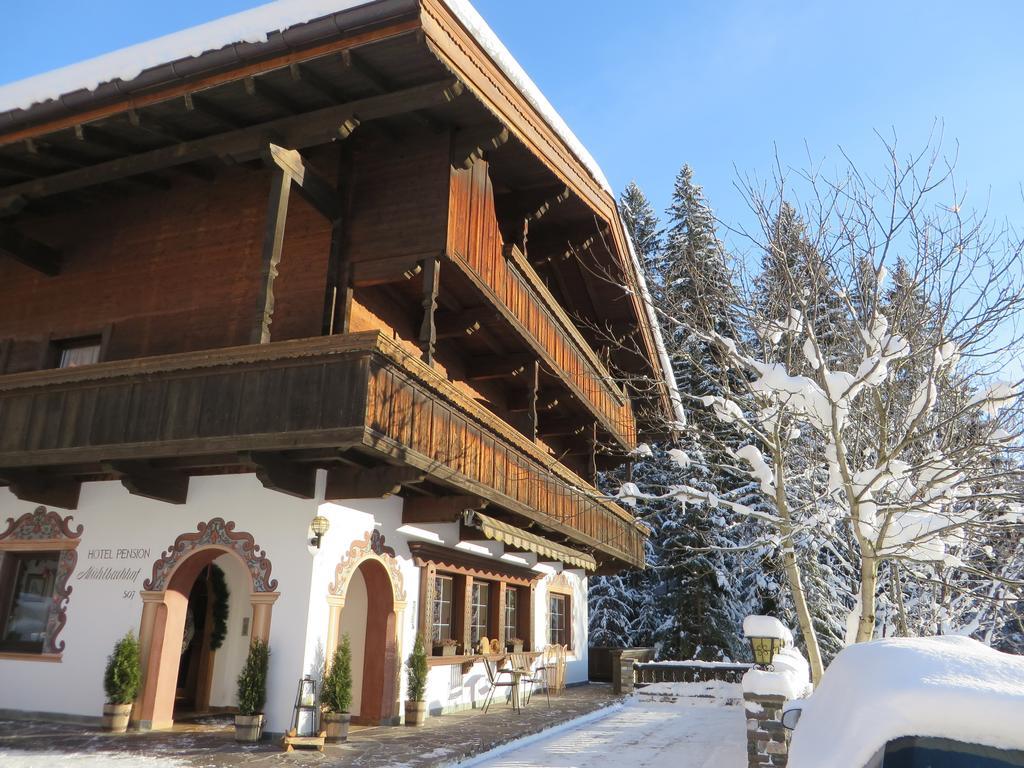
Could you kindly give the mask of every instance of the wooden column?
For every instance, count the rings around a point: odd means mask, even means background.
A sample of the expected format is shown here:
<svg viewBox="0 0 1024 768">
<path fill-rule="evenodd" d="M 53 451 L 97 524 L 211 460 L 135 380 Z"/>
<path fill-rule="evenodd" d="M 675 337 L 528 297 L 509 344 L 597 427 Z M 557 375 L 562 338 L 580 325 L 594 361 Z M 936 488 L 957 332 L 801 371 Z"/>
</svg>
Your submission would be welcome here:
<svg viewBox="0 0 1024 768">
<path fill-rule="evenodd" d="M 539 390 L 539 374 L 540 366 L 538 360 L 533 360 L 527 372 L 528 392 L 527 429 L 527 436 L 532 440 L 536 441 L 538 428 L 538 411 L 537 407 Z"/>
<path fill-rule="evenodd" d="M 420 602 L 418 614 L 419 623 L 418 630 L 425 649 L 427 649 L 428 655 L 432 654 L 432 629 L 433 605 L 435 598 L 435 588 L 436 564 L 429 563 L 420 569 Z"/>
<path fill-rule="evenodd" d="M 497 589 L 492 589 L 492 626 L 502 647 L 505 647 L 505 609 L 506 591 L 510 588 L 504 581 L 496 583 Z"/>
<path fill-rule="evenodd" d="M 274 310 L 274 282 L 278 273 L 278 267 L 282 253 L 291 183 L 291 176 L 278 166 L 271 170 L 272 180 L 269 197 L 262 252 L 262 268 L 257 305 L 256 323 L 252 331 L 250 342 L 254 344 L 270 343 L 271 338 L 270 328 Z"/>
<path fill-rule="evenodd" d="M 433 363 L 437 334 L 435 318 L 439 288 L 439 281 L 440 261 L 439 257 L 428 257 L 422 261 L 423 299 L 422 297 L 423 316 L 419 336 L 419 340 L 422 353 L 422 359 L 429 365 Z"/>
<path fill-rule="evenodd" d="M 462 579 L 456 579 L 456 583 L 461 582 L 462 588 L 457 605 L 455 592 L 453 588 L 453 618 L 457 608 L 461 619 L 459 629 L 461 642 L 463 646 L 463 653 L 467 655 L 475 652 L 471 640 L 471 613 L 473 576 L 466 576 Z"/>
<path fill-rule="evenodd" d="M 596 453 L 597 451 L 597 421 L 591 423 L 588 433 L 588 457 L 587 478 L 591 484 L 596 486 L 597 478 Z"/>
<path fill-rule="evenodd" d="M 348 204 L 351 193 L 352 154 L 350 144 L 346 142 L 341 144 L 337 173 L 337 188 L 340 207 L 337 218 L 332 221 L 332 232 L 325 289 L 324 310 L 322 329 L 323 335 L 340 334 L 348 333 L 353 295 L 352 270 L 346 246 L 344 225 L 349 208 Z"/>
</svg>

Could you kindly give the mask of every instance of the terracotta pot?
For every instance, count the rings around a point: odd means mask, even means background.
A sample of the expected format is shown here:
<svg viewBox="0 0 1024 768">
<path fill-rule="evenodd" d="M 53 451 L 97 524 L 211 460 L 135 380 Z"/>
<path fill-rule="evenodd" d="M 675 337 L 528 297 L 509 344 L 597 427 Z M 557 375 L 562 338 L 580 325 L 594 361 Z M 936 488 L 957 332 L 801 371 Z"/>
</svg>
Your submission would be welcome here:
<svg viewBox="0 0 1024 768">
<path fill-rule="evenodd" d="M 235 742 L 257 742 L 261 739 L 264 715 L 259 714 L 254 716 L 235 715 Z"/>
<path fill-rule="evenodd" d="M 103 709 L 103 715 L 102 724 L 103 730 L 118 733 L 122 733 L 126 732 L 132 707 L 132 703 L 124 704 L 105 703 Z"/>
<path fill-rule="evenodd" d="M 351 714 L 347 713 L 326 712 L 322 715 L 321 722 L 326 732 L 326 740 L 330 743 L 336 743 L 343 742 L 347 740 L 351 718 Z"/>
<path fill-rule="evenodd" d="M 415 701 L 407 700 L 405 703 L 405 724 L 409 726 L 420 726 L 424 725 L 427 718 L 427 702 L 423 701 Z"/>
</svg>

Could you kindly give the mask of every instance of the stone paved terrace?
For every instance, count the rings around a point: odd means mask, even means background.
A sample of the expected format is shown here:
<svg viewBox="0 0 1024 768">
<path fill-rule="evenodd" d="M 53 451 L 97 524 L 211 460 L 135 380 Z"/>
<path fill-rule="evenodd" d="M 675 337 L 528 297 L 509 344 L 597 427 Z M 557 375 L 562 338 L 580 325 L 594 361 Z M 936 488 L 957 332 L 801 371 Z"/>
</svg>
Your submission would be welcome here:
<svg viewBox="0 0 1024 768">
<path fill-rule="evenodd" d="M 471 710 L 430 718 L 424 727 L 387 726 L 356 729 L 346 744 L 327 746 L 324 752 L 298 750 L 285 754 L 276 743 L 265 742 L 257 746 L 240 746 L 233 741 L 233 729 L 226 718 L 179 724 L 169 731 L 117 735 L 104 733 L 93 727 L 33 721 L 0 721 L 0 765 L 20 768 L 39 765 L 151 765 L 155 768 L 253 766 L 355 766 L 370 768 L 423 768 L 455 764 L 461 760 L 613 704 L 617 699 L 608 685 L 592 684 L 567 689 L 560 695 L 552 696 L 550 709 L 541 692 L 520 715 L 503 702 L 496 703 L 487 713 Z"/>
</svg>

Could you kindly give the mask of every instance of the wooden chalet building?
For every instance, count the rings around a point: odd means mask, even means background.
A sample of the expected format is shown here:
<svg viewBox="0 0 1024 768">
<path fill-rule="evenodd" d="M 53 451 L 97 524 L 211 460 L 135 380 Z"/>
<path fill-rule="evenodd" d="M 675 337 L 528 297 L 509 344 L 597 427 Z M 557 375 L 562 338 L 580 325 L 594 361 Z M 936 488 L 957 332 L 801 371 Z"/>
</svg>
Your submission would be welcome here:
<svg viewBox="0 0 1024 768">
<path fill-rule="evenodd" d="M 287 729 L 299 677 L 319 672 L 344 632 L 352 639 L 357 720 L 398 723 L 406 683 L 402 663 L 420 632 L 431 649 L 430 711 L 474 705 L 486 689 L 479 639 L 569 646 L 568 681 L 587 679 L 587 574 L 644 566 L 644 527 L 594 488 L 595 473 L 626 461 L 638 434 L 671 420 L 673 390 L 612 193 L 594 163 L 492 33 L 464 0 L 337 0 L 299 0 L 261 8 L 0 89 L 0 710 L 93 718 L 102 711 L 102 666 L 116 639 L 131 629 L 140 635 L 145 680 L 132 719 L 141 728 L 168 728 L 176 714 L 233 706 L 237 675 L 252 638 L 268 639 L 272 651 L 267 712 L 270 732 Z M 214 651 L 214 608 L 227 605 L 226 637 Z M 654 385 L 626 388 L 612 371 L 625 371 Z M 318 516 L 330 524 L 318 544 L 311 523 Z"/>
</svg>

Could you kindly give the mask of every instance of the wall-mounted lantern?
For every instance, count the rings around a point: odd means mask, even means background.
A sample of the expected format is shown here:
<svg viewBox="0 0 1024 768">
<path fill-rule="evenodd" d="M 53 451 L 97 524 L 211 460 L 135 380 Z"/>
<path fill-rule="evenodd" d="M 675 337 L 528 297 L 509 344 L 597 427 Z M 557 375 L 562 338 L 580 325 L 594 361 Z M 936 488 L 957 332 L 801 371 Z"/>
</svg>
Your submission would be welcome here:
<svg viewBox="0 0 1024 768">
<path fill-rule="evenodd" d="M 330 523 L 328 519 L 322 515 L 318 515 L 311 521 L 311 529 L 315 537 L 309 540 L 310 545 L 318 549 L 320 548 L 323 536 L 327 533 L 330 527 Z"/>
</svg>

